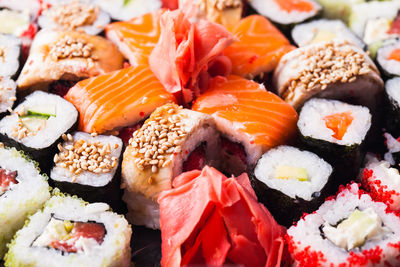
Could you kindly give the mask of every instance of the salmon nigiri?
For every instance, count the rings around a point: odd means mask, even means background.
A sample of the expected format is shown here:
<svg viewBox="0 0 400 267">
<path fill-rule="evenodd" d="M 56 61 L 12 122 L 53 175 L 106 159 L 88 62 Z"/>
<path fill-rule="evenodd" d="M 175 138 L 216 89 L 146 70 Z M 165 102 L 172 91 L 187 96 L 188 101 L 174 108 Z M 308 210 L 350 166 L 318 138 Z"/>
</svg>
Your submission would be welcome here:
<svg viewBox="0 0 400 267">
<path fill-rule="evenodd" d="M 72 103 L 73 103 L 80 113 L 79 129 L 87 132 L 93 132 L 102 133 L 107 132 L 138 123 L 150 115 L 157 107 L 170 102 L 174 102 L 175 98 L 167 92 L 146 64 L 135 67 L 130 67 L 93 78 L 88 79 L 78 82 L 74 87 L 70 89 L 65 98 Z"/>
<path fill-rule="evenodd" d="M 288 52 L 294 49 L 294 48 L 286 38 L 269 20 L 259 15 L 252 15 L 243 19 L 230 30 L 239 40 L 225 49 L 224 54 L 229 57 L 232 63 L 232 73 L 238 75 L 252 78 L 263 73 L 269 72 L 275 69 L 278 64 L 281 57 Z"/>
<path fill-rule="evenodd" d="M 224 137 L 221 141 L 222 147 L 222 153 L 228 156 L 222 161 L 227 164 L 222 168 L 229 168 L 227 171 L 236 175 L 246 169 L 246 165 L 251 167 L 258 159 L 262 153 L 275 146 L 283 144 L 289 140 L 296 133 L 296 124 L 298 116 L 294 108 L 285 102 L 278 96 L 265 90 L 263 86 L 255 82 L 237 76 L 231 75 L 226 78 L 218 77 L 211 80 L 209 89 L 194 102 L 192 109 L 198 111 L 212 115 L 216 121 L 218 128 Z"/>
<path fill-rule="evenodd" d="M 165 11 L 159 10 L 131 19 L 133 20 L 116 22 L 109 24 L 105 29 L 107 38 L 117 45 L 122 54 L 127 58 L 133 67 L 142 63 L 147 63 L 148 59 L 160 36 L 160 20 L 161 14 Z"/>
</svg>

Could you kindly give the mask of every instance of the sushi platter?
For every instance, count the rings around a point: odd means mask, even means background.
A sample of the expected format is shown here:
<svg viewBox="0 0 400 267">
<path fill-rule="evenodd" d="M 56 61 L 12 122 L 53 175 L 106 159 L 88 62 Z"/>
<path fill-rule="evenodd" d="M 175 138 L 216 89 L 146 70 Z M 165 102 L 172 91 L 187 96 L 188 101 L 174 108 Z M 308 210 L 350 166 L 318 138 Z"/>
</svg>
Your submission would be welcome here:
<svg viewBox="0 0 400 267">
<path fill-rule="evenodd" d="M 0 267 L 104 266 L 169 267 L 189 266 L 310 267 L 400 266 L 400 0 L 0 0 Z"/>
</svg>

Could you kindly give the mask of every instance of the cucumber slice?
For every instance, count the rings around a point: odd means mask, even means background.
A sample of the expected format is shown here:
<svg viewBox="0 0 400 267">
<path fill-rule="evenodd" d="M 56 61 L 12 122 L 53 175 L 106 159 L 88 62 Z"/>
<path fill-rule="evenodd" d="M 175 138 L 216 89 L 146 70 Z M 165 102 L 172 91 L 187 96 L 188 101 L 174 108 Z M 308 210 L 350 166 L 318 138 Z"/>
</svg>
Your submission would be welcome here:
<svg viewBox="0 0 400 267">
<path fill-rule="evenodd" d="M 47 119 L 47 118 L 43 116 L 30 115 L 26 115 L 24 116 L 20 116 L 21 121 L 24 126 L 31 132 L 36 132 L 45 127 Z"/>
<path fill-rule="evenodd" d="M 55 117 L 56 115 L 56 109 L 55 105 L 46 105 L 42 106 L 36 106 L 28 109 L 27 111 L 28 115 L 32 115 L 39 116 L 47 118 L 46 119 L 52 116 Z"/>
</svg>

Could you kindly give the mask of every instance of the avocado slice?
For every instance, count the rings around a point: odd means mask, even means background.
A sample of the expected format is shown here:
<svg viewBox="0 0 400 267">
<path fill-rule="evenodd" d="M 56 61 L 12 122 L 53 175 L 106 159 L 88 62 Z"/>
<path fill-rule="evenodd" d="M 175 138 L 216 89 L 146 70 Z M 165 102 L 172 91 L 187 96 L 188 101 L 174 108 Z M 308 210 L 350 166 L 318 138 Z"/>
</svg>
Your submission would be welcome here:
<svg viewBox="0 0 400 267">
<path fill-rule="evenodd" d="M 336 34 L 330 31 L 322 30 L 321 30 L 317 32 L 313 39 L 311 43 L 314 44 L 323 42 L 330 41 L 336 38 L 337 37 Z"/>
<path fill-rule="evenodd" d="M 300 181 L 307 181 L 308 179 L 308 174 L 306 169 L 304 168 L 292 167 L 294 166 L 279 165 L 276 170 L 275 175 L 276 178 L 279 179 L 296 179 Z"/>
<path fill-rule="evenodd" d="M 33 115 L 23 115 L 25 116 L 20 116 L 21 121 L 24 126 L 31 132 L 36 132 L 38 131 L 46 125 L 47 118 L 43 116 Z"/>
<path fill-rule="evenodd" d="M 44 117 L 47 119 L 52 116 L 55 117 L 56 115 L 56 106 L 54 105 L 42 105 L 40 106 L 35 106 L 28 109 L 27 112 L 28 115 L 32 115 Z"/>
</svg>

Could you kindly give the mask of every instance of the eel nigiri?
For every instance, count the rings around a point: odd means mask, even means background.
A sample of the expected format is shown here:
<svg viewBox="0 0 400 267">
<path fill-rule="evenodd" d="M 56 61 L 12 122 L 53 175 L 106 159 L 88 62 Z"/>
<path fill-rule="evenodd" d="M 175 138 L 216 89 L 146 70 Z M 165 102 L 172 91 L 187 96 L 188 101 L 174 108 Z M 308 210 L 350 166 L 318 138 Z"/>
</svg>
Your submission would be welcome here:
<svg viewBox="0 0 400 267">
<path fill-rule="evenodd" d="M 243 76 L 247 76 L 252 78 L 263 73 L 269 72 L 275 69 L 278 64 L 281 57 L 295 48 L 277 28 L 267 19 L 259 15 L 252 15 L 243 19 L 231 29 L 232 34 L 240 40 L 234 43 L 225 49 L 224 54 L 232 61 L 232 74 Z"/>
<path fill-rule="evenodd" d="M 147 63 L 148 59 L 160 36 L 160 17 L 164 10 L 159 10 L 154 12 L 145 14 L 127 21 L 114 22 L 108 25 L 105 29 L 107 38 L 117 45 L 117 46 L 122 53 L 129 61 L 132 66 L 135 66 L 142 63 Z"/>
<path fill-rule="evenodd" d="M 102 133 L 120 129 L 120 128 L 134 124 L 143 120 L 153 112 L 157 107 L 170 102 L 174 102 L 175 98 L 167 92 L 146 64 L 135 67 L 130 67 L 78 82 L 75 86 L 71 88 L 65 97 L 67 100 L 74 104 L 80 113 L 79 129 L 88 132 Z"/>
<path fill-rule="evenodd" d="M 198 111 L 205 113 L 210 114 L 215 118 L 218 128 L 224 137 L 235 144 L 227 144 L 226 148 L 234 154 L 239 155 L 237 147 L 238 144 L 242 145 L 247 155 L 247 162 L 234 161 L 230 164 L 226 162 L 230 160 L 222 160 L 230 166 L 224 166 L 230 173 L 239 174 L 246 168 L 238 168 L 241 164 L 252 166 L 264 152 L 273 147 L 287 142 L 296 132 L 296 124 L 298 117 L 297 113 L 292 106 L 289 105 L 276 95 L 265 90 L 263 86 L 255 82 L 237 76 L 231 75 L 226 78 L 218 77 L 211 80 L 209 89 L 194 102 L 192 109 Z M 240 159 L 243 161 L 243 155 Z"/>
</svg>

